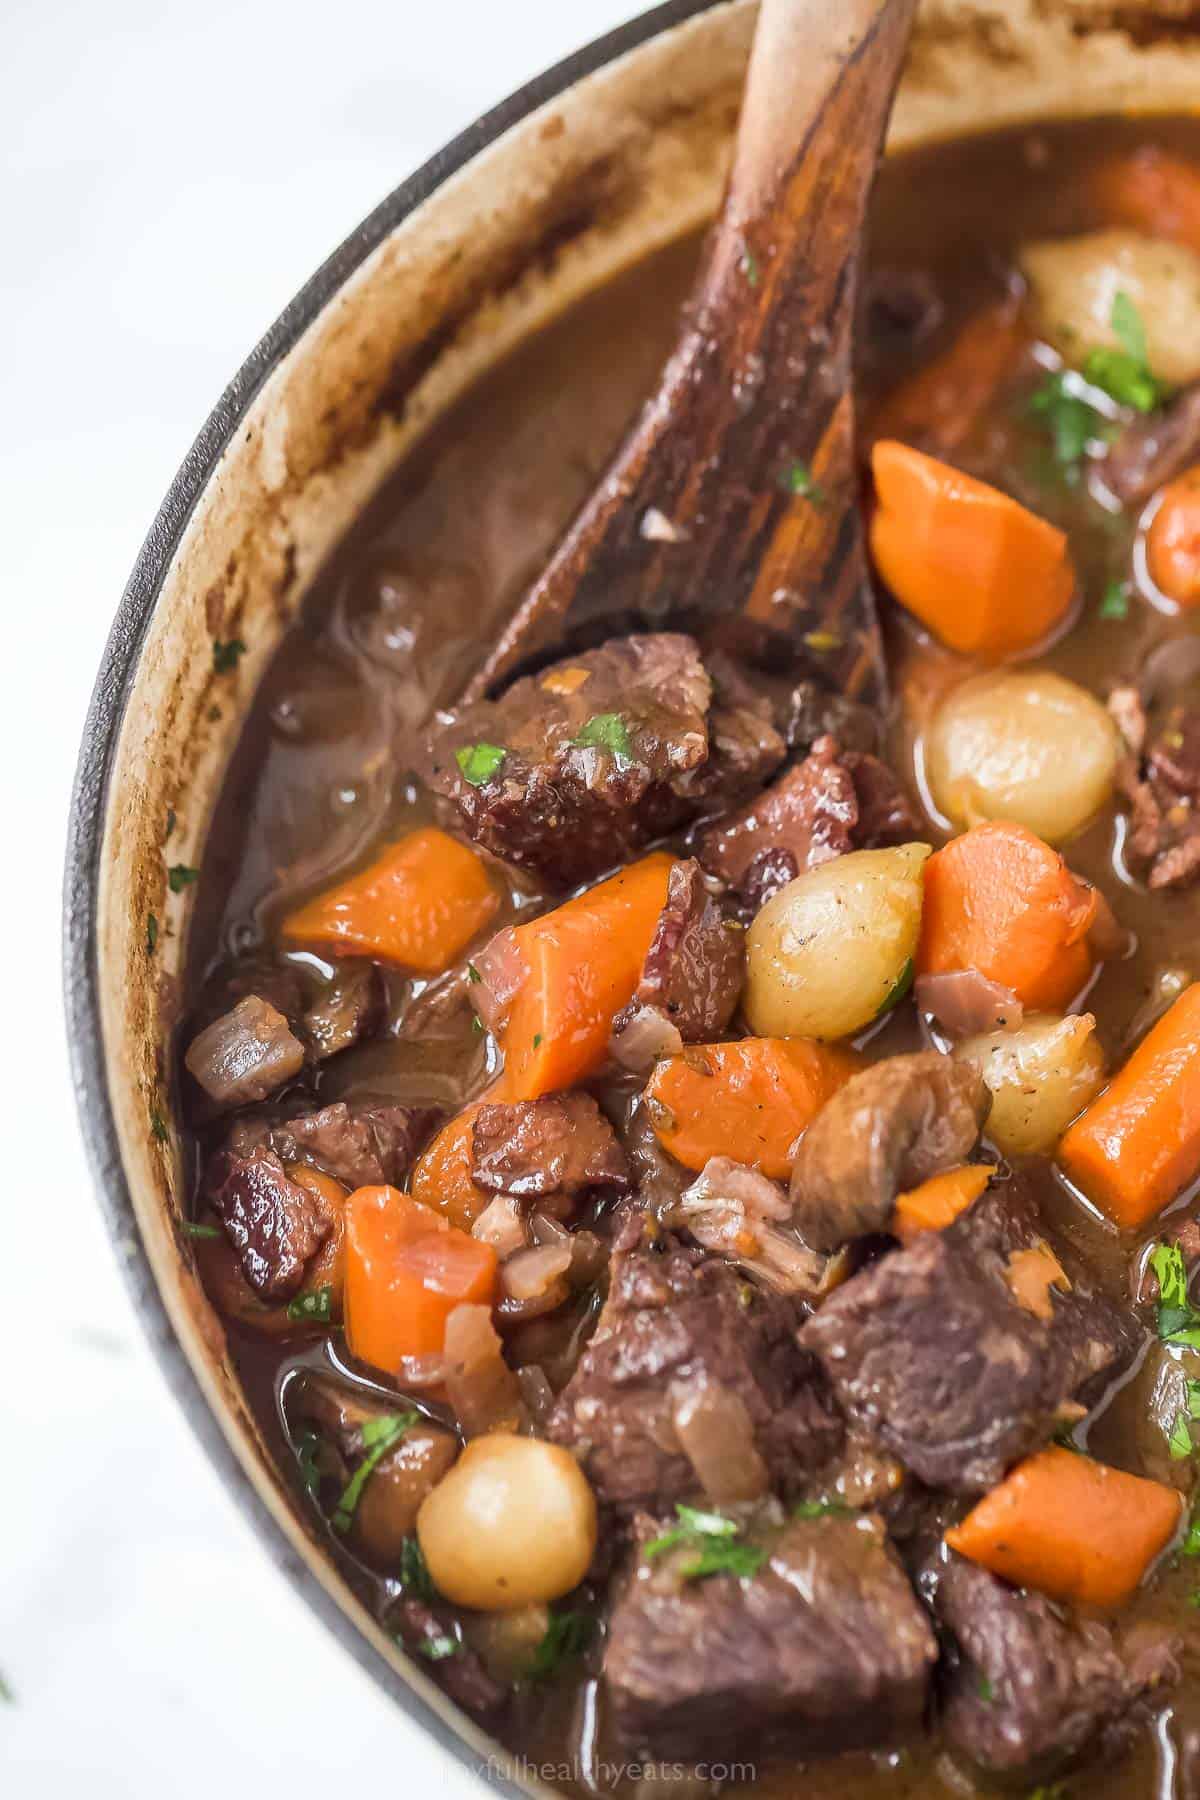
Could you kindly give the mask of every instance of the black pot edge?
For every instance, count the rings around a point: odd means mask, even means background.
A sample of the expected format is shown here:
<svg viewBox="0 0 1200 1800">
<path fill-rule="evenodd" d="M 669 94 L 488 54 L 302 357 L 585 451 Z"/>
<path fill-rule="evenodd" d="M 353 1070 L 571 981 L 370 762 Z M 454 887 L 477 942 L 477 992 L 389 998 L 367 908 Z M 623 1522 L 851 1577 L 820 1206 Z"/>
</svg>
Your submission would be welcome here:
<svg viewBox="0 0 1200 1800">
<path fill-rule="evenodd" d="M 72 1085 L 95 1189 L 134 1307 L 165 1378 L 208 1456 L 278 1568 L 366 1673 L 446 1750 L 496 1791 L 516 1798 L 527 1792 L 489 1764 L 372 1648 L 351 1619 L 300 1558 L 248 1479 L 211 1409 L 166 1313 L 139 1233 L 120 1157 L 102 1041 L 95 950 L 97 879 L 112 762 L 143 644 L 161 587 L 193 509 L 263 383 L 339 289 L 396 226 L 433 192 L 508 129 L 591 73 L 663 32 L 719 4 L 723 0 L 667 0 L 552 66 L 476 120 L 384 199 L 319 268 L 266 332 L 231 381 L 187 454 L 154 519 L 127 583 L 108 639 L 84 726 L 70 806 L 63 897 L 63 979 Z"/>
</svg>

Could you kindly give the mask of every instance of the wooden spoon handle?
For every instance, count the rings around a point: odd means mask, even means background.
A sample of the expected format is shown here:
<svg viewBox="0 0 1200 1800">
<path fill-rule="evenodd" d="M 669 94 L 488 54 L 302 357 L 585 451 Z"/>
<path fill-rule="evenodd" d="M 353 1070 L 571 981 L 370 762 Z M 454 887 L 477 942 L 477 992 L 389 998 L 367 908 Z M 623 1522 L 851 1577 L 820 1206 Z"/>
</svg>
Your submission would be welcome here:
<svg viewBox="0 0 1200 1800">
<path fill-rule="evenodd" d="M 839 689 L 867 700 L 883 698 L 883 657 L 862 547 L 854 450 L 851 347 L 861 230 L 917 0 L 762 0 L 730 184 L 675 349 L 654 394 L 467 693 L 471 699 L 564 635 L 583 642 L 625 628 L 672 623 L 730 643 L 771 667 L 811 669 Z"/>
</svg>

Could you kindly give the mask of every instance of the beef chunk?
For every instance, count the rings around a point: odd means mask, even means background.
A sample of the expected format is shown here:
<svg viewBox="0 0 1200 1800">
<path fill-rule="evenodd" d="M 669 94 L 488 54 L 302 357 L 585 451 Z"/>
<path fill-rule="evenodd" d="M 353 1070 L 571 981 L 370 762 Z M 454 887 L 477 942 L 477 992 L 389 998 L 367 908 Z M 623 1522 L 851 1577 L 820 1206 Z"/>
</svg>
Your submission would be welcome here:
<svg viewBox="0 0 1200 1800">
<path fill-rule="evenodd" d="M 203 1029 L 189 1045 L 185 1058 L 186 1067 L 211 1101 L 222 1111 L 262 1100 L 298 1074 L 304 1063 L 304 1046 L 292 1033 L 286 1017 L 269 1002 L 256 995 L 247 995 L 231 1010 Z"/>
<path fill-rule="evenodd" d="M 808 1244 L 829 1252 L 855 1237 L 887 1230 L 897 1194 L 967 1159 L 976 1144 L 990 1108 L 991 1094 L 975 1067 L 932 1051 L 889 1058 L 854 1075 L 825 1105 L 803 1137 L 792 1169 L 791 1194 L 795 1221 Z"/>
<path fill-rule="evenodd" d="M 347 964 L 301 1015 L 300 1032 L 307 1039 L 314 1061 L 324 1061 L 359 1042 L 374 1030 L 382 1014 L 384 998 L 381 973 L 373 963 L 363 961 Z"/>
<path fill-rule="evenodd" d="M 691 1582 L 681 1576 L 678 1557 L 640 1558 L 611 1618 L 603 1670 L 616 1728 L 625 1745 L 665 1758 L 727 1755 L 778 1740 L 798 1755 L 876 1746 L 919 1723 L 936 1650 L 933 1632 L 876 1519 L 867 1514 L 857 1520 L 833 1516 L 793 1522 L 778 1532 L 759 1571 L 748 1580 L 726 1573 Z M 662 1527 L 643 1520 L 638 1531 L 639 1548 Z"/>
<path fill-rule="evenodd" d="M 820 738 L 831 735 L 848 752 L 876 752 L 879 746 L 879 732 L 876 715 L 867 708 L 811 680 L 803 680 L 792 691 L 785 709 L 785 739 L 790 750 L 807 753 Z"/>
<path fill-rule="evenodd" d="M 618 1015 L 613 1028 L 613 1054 L 627 1066 L 647 1067 L 655 1055 L 676 1050 L 684 1044 L 712 1040 L 725 1030 L 738 1004 L 744 979 L 745 960 L 744 935 L 739 924 L 727 920 L 706 885 L 700 865 L 691 859 L 676 864 L 669 877 L 666 902 L 650 945 L 639 984 L 629 1005 Z M 642 1056 L 638 1045 L 645 1046 L 649 1053 Z"/>
<path fill-rule="evenodd" d="M 1037 1312 L 1021 1302 L 1010 1283 L 1014 1257 L 1044 1241 L 1035 1209 L 1013 1183 L 992 1189 L 946 1230 L 923 1234 L 909 1247 L 876 1260 L 834 1293 L 800 1332 L 800 1342 L 817 1353 L 845 1410 L 927 1485 L 957 1493 L 979 1494 L 998 1482 L 1010 1465 L 1051 1438 L 1066 1402 L 1087 1400 L 1134 1349 L 1134 1326 L 1108 1300 L 1077 1281 L 1066 1292 L 1054 1286 Z"/>
<path fill-rule="evenodd" d="M 713 687 L 691 637 L 664 633 L 624 637 L 514 683 L 498 701 L 482 701 L 444 717 L 429 739 L 423 773 L 434 792 L 453 803 L 471 837 L 501 858 L 536 869 L 547 881 L 574 886 L 631 857 L 649 841 L 682 822 L 694 808 L 686 780 L 709 756 L 709 714 Z"/>
<path fill-rule="evenodd" d="M 1151 890 L 1188 885 L 1200 875 L 1200 711 L 1175 706 L 1142 754 L 1131 754 L 1122 760 L 1118 773 L 1118 785 L 1130 803 L 1131 813 L 1126 853 L 1133 868 L 1144 870 Z M 1117 690 L 1116 700 L 1128 690 Z M 1128 734 L 1128 722 L 1122 721 Z"/>
<path fill-rule="evenodd" d="M 752 1425 L 756 1448 L 776 1489 L 792 1493 L 841 1447 L 842 1429 L 813 1360 L 795 1347 L 795 1307 L 741 1281 L 729 1265 L 687 1250 L 665 1234 L 659 1250 L 641 1247 L 643 1219 L 632 1216 L 614 1250 L 609 1296 L 596 1330 L 549 1421 L 548 1435 L 576 1452 L 599 1498 L 617 1507 L 662 1506 L 700 1491 L 701 1483 L 676 1431 L 674 1405 L 707 1383 L 729 1389 L 743 1403 Z"/>
<path fill-rule="evenodd" d="M 301 1288 L 306 1266 L 328 1235 L 332 1226 L 309 1191 L 289 1179 L 277 1153 L 260 1146 L 244 1157 L 220 1152 L 209 1170 L 210 1201 L 222 1219 L 227 1234 L 239 1256 L 247 1281 L 264 1300 L 285 1301 Z"/>
<path fill-rule="evenodd" d="M 1170 1657 L 1140 1658 L 1132 1665 L 1120 1654 L 1111 1631 L 1098 1621 L 1071 1623 L 1045 1596 L 1013 1590 L 982 1569 L 955 1556 L 938 1577 L 935 1608 L 939 1620 L 952 1634 L 959 1652 L 947 1673 L 944 1725 L 948 1741 L 989 1772 L 1003 1772 L 1073 1756 L 1100 1725 L 1123 1711 L 1138 1694 L 1169 1672 Z"/>
<path fill-rule="evenodd" d="M 714 689 L 708 725 L 709 751 L 707 759 L 681 780 L 680 788 L 709 810 L 718 805 L 731 806 L 760 789 L 784 760 L 788 749 L 775 721 L 773 702 L 726 653 L 718 650 L 706 654 L 705 663 Z"/>
<path fill-rule="evenodd" d="M 1193 383 L 1183 389 L 1167 408 L 1139 417 L 1122 429 L 1099 468 L 1102 481 L 1125 506 L 1141 506 L 1152 494 L 1195 460 L 1200 452 L 1200 383 Z"/>
<path fill-rule="evenodd" d="M 419 1145 L 434 1116 L 432 1109 L 411 1109 L 383 1097 L 362 1096 L 275 1119 L 260 1115 L 238 1121 L 230 1134 L 227 1147 L 236 1154 L 245 1155 L 258 1145 L 270 1147 L 284 1163 L 309 1162 L 352 1189 L 369 1185 L 400 1185 L 406 1176 Z"/>
<path fill-rule="evenodd" d="M 573 1091 L 510 1104 L 487 1104 L 475 1114 L 470 1175 L 480 1188 L 536 1203 L 541 1210 L 567 1214 L 583 1194 L 597 1190 L 610 1195 L 628 1192 L 631 1182 L 628 1161 L 608 1121 L 590 1095 Z"/>
<path fill-rule="evenodd" d="M 398 1602 L 390 1616 L 398 1636 L 406 1649 L 416 1657 L 422 1673 L 433 1674 L 454 1702 L 475 1717 L 486 1718 L 496 1713 L 507 1699 L 507 1690 L 490 1675 L 476 1652 L 461 1643 L 448 1609 L 435 1607 L 418 1598 L 406 1596 Z M 448 1637 L 460 1642 L 457 1653 L 450 1655 L 431 1651 L 430 1646 L 442 1646 Z"/>
<path fill-rule="evenodd" d="M 697 856 L 706 869 L 731 885 L 755 909 L 796 876 L 851 849 L 898 842 L 915 834 L 916 819 L 890 771 L 878 759 L 863 753 L 842 752 L 834 738 L 826 735 L 815 742 L 807 757 L 740 811 L 717 820 L 698 835 Z"/>
</svg>

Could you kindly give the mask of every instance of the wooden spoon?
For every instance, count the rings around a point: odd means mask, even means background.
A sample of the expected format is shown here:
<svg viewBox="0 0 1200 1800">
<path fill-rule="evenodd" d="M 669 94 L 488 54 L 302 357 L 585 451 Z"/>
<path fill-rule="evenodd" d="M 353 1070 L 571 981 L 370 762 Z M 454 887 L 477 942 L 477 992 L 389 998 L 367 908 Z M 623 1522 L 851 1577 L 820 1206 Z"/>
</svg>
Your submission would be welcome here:
<svg viewBox="0 0 1200 1800">
<path fill-rule="evenodd" d="M 818 674 L 829 685 L 869 703 L 886 693 L 882 645 L 866 570 L 855 459 L 851 353 L 863 224 L 917 0 L 762 0 L 729 187 L 673 352 L 655 392 L 464 697 L 475 700 L 564 637 L 580 645 L 632 628 L 676 626 L 738 650 L 767 669 Z"/>
</svg>

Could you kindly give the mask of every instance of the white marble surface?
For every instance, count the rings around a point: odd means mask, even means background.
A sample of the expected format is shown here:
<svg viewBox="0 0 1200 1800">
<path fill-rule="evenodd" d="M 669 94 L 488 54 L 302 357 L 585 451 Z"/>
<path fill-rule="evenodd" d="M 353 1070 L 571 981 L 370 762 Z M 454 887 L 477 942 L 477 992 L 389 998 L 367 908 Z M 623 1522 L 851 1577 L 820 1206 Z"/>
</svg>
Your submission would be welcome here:
<svg viewBox="0 0 1200 1800">
<path fill-rule="evenodd" d="M 0 1041 L 5 1117 L 0 1204 L 0 1324 L 0 1668 L 14 1701 L 0 1706 L 0 1795 L 6 1800 L 140 1800 L 342 1793 L 368 1785 L 413 1796 L 481 1793 L 389 1705 L 276 1573 L 192 1438 L 141 1339 L 95 1208 L 68 1087 L 58 979 L 59 878 L 70 780 L 89 690 L 116 602 L 145 530 L 181 457 L 229 375 L 302 280 L 379 197 L 477 113 L 551 61 L 640 9 L 635 0 L 341 0 L 334 7 L 311 0 L 0 0 L 0 619 L 5 701 L 0 713 L 4 816 L 0 917 L 6 1023 Z"/>
</svg>

